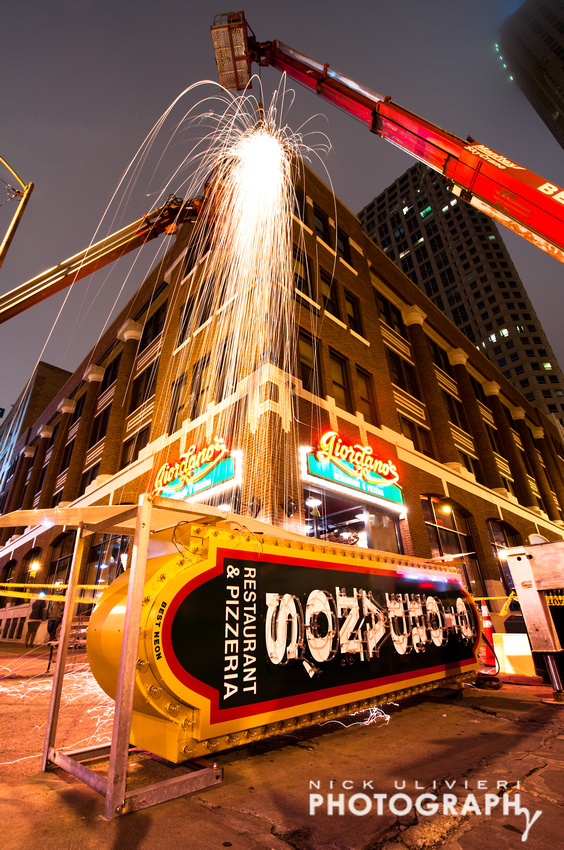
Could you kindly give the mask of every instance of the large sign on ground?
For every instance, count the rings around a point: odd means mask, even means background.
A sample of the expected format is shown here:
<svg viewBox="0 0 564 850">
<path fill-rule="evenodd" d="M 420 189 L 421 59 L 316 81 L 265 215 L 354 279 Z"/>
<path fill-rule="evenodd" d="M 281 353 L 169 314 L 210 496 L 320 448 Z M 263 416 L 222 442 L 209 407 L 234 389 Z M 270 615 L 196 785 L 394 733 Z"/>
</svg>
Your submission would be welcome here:
<svg viewBox="0 0 564 850">
<path fill-rule="evenodd" d="M 379 554 L 312 543 L 270 539 L 208 526 L 197 528 L 196 545 L 185 548 L 193 557 L 164 556 L 149 561 L 139 655 L 139 693 L 134 721 L 134 742 L 177 761 L 187 747 L 192 753 L 205 752 L 208 745 L 220 749 L 234 743 L 233 735 L 261 736 L 311 722 L 329 710 L 344 713 L 354 705 L 383 702 L 408 690 L 425 688 L 476 670 L 480 627 L 476 608 L 455 574 L 400 557 L 387 561 Z M 113 584 L 91 618 L 93 627 L 102 635 L 105 629 L 120 631 L 118 611 L 123 611 L 123 596 Z M 150 716 L 156 713 L 177 723 L 178 740 L 156 749 Z M 171 734 L 175 724 L 162 724 L 163 737 Z M 98 661 L 88 649 L 95 676 Z M 107 677 L 107 651 L 101 676 Z"/>
</svg>

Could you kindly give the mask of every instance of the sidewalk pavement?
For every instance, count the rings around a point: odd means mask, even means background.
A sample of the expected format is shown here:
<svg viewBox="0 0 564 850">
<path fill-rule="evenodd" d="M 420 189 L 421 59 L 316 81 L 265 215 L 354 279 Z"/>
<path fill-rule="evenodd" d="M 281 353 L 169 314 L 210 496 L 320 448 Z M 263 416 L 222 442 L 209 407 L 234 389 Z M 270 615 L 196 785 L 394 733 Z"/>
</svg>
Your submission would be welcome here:
<svg viewBox="0 0 564 850">
<path fill-rule="evenodd" d="M 21 649 L 1 647 L 0 652 L 0 799 L 3 850 L 48 846 L 50 850 L 86 850 L 144 848 L 204 850 L 229 847 L 238 850 L 409 850 L 440 847 L 449 850 L 482 850 L 523 847 L 532 850 L 557 847 L 564 827 L 564 707 L 542 703 L 553 691 L 540 680 L 503 676 L 501 690 L 464 688 L 462 692 L 440 690 L 383 708 L 388 717 L 369 718 L 367 712 L 344 723 L 335 721 L 220 753 L 209 760 L 224 769 L 224 781 L 220 785 L 109 821 L 103 819 L 104 798 L 59 769 L 41 773 L 39 756 L 48 704 L 49 676 L 45 676 L 47 650 L 39 648 L 20 658 Z M 70 657 L 57 741 L 59 747 L 109 734 L 107 699 L 87 692 L 77 696 L 72 687 L 89 677 L 81 656 Z M 130 785 L 146 784 L 173 776 L 184 769 L 136 752 L 130 759 Z"/>
</svg>

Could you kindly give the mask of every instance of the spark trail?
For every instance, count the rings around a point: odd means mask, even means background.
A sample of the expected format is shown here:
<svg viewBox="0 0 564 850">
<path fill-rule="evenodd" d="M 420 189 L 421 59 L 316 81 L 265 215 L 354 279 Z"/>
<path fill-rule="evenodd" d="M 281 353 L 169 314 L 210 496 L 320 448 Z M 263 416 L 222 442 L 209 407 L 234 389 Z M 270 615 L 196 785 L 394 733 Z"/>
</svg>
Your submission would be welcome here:
<svg viewBox="0 0 564 850">
<path fill-rule="evenodd" d="M 295 436 L 295 418 L 292 406 L 292 389 L 296 374 L 296 342 L 293 237 L 300 241 L 301 221 L 292 214 L 296 208 L 295 182 L 301 180 L 301 156 L 313 150 L 305 145 L 302 136 L 277 125 L 277 98 L 266 113 L 252 97 L 244 96 L 231 101 L 222 116 L 205 115 L 216 126 L 206 139 L 196 171 L 197 179 L 205 181 L 204 206 L 189 247 L 188 273 L 181 283 L 177 299 L 184 304 L 177 350 L 167 377 L 177 398 L 169 433 L 179 429 L 186 418 L 204 428 L 208 441 L 220 435 L 245 453 L 245 472 L 241 487 L 241 504 L 230 508 L 246 514 L 250 502 L 263 521 L 285 523 L 280 507 L 289 496 L 298 501 L 301 494 Z M 281 464 L 273 463 L 273 452 L 285 457 Z"/>
</svg>

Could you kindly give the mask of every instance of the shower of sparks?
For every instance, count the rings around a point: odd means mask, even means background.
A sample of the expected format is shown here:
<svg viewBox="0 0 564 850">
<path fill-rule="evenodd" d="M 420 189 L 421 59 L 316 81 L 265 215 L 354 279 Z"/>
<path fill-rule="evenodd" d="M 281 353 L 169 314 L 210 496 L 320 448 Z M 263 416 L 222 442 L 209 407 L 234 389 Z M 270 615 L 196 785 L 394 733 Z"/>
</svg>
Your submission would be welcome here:
<svg viewBox="0 0 564 850">
<path fill-rule="evenodd" d="M 193 128 L 212 127 L 192 149 L 175 174 L 192 169 L 193 175 L 178 191 L 186 198 L 200 193 L 204 184 L 204 203 L 188 249 L 189 258 L 177 291 L 177 302 L 182 312 L 181 337 L 166 380 L 173 386 L 173 399 L 178 406 L 171 433 L 187 418 L 205 428 L 207 440 L 226 435 L 231 445 L 245 452 L 245 474 L 241 494 L 241 506 L 231 505 L 236 512 L 259 514 L 264 521 L 282 524 L 286 521 L 280 509 L 286 498 L 300 499 L 298 459 L 292 464 L 295 421 L 291 395 L 296 377 L 293 234 L 300 242 L 300 220 L 292 215 L 296 207 L 295 181 L 301 180 L 301 158 L 312 151 L 301 135 L 279 124 L 280 101 L 284 100 L 285 92 L 276 95 L 267 113 L 253 97 L 220 97 L 225 111 L 217 115 L 212 112 L 186 122 Z M 285 459 L 278 467 L 268 460 L 274 446 Z M 281 470 L 286 480 L 277 480 Z"/>
<path fill-rule="evenodd" d="M 66 673 L 59 714 L 61 718 L 72 712 L 79 712 L 73 725 L 73 732 L 76 737 L 71 742 L 57 745 L 61 750 L 106 744 L 111 740 L 115 703 L 99 687 L 85 663 L 82 668 Z M 53 685 L 53 679 L 44 672 L 35 675 L 28 680 L 21 678 L 23 671 L 20 664 L 17 672 L 12 670 L 9 674 L 3 676 L 3 683 L 0 683 L 0 697 L 3 701 L 18 704 L 26 704 L 37 702 L 47 707 Z M 27 737 L 36 734 L 39 742 L 45 730 L 45 722 L 39 726 L 24 730 Z M 22 758 L 0 763 L 0 767 L 40 757 L 42 752 L 38 751 Z M 83 729 L 85 733 L 79 738 Z"/>
</svg>

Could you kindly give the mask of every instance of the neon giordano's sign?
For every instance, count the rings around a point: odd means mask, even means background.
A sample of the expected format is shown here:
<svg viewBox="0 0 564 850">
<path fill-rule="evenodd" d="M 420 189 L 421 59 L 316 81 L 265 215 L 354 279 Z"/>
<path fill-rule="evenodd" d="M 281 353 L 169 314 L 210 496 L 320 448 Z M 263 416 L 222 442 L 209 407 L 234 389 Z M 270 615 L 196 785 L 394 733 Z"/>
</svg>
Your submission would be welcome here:
<svg viewBox="0 0 564 850">
<path fill-rule="evenodd" d="M 391 460 L 385 461 L 373 456 L 373 450 L 371 446 L 362 446 L 358 443 L 353 446 L 345 444 L 336 432 L 328 431 L 320 438 L 315 457 L 318 462 L 330 462 L 346 474 L 364 480 L 369 483 L 378 484 L 383 480 L 389 485 L 396 485 L 400 478 L 396 467 Z"/>
<path fill-rule="evenodd" d="M 165 494 L 171 498 L 183 498 L 185 493 L 189 495 L 199 489 L 198 484 L 202 483 L 205 489 L 218 483 L 218 468 L 222 462 L 228 458 L 229 453 L 223 437 L 216 437 L 208 445 L 200 449 L 194 444 L 172 465 L 166 462 L 158 469 L 152 491 L 153 495 Z M 207 478 L 211 479 L 208 483 L 203 481 Z M 234 477 L 232 473 L 226 477 Z"/>
</svg>

